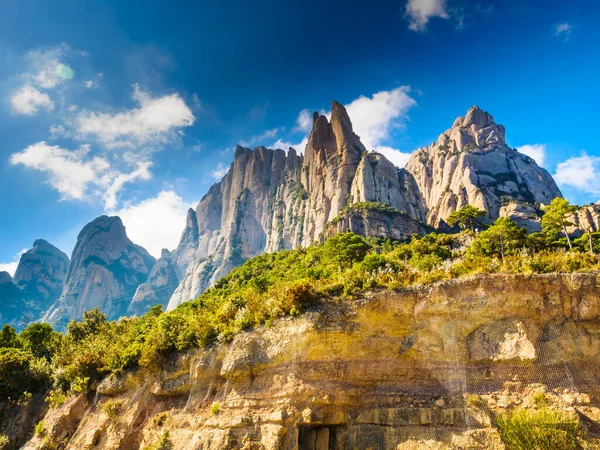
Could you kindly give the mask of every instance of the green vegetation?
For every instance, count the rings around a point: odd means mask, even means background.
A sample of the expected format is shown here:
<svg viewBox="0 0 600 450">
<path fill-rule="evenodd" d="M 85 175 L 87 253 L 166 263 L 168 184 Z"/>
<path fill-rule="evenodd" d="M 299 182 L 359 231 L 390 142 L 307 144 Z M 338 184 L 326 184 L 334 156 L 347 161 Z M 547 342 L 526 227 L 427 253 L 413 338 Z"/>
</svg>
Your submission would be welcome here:
<svg viewBox="0 0 600 450">
<path fill-rule="evenodd" d="M 46 435 L 47 431 L 45 423 L 43 420 L 40 420 L 36 425 L 34 430 L 34 434 L 39 437 L 42 437 Z"/>
<path fill-rule="evenodd" d="M 220 402 L 216 401 L 217 402 L 213 402 L 211 406 L 211 414 L 216 415 L 218 415 L 220 412 L 221 411 Z"/>
<path fill-rule="evenodd" d="M 170 439 L 168 431 L 164 431 L 156 444 L 151 447 L 150 447 L 145 450 L 171 450 L 174 448 L 173 444 Z"/>
<path fill-rule="evenodd" d="M 579 419 L 574 413 L 543 407 L 539 409 L 526 409 L 518 408 L 501 415 L 496 419 L 501 437 L 508 450 L 574 450 L 580 448 L 584 434 Z"/>
<path fill-rule="evenodd" d="M 89 386 L 108 375 L 138 368 L 155 371 L 175 353 L 229 341 L 239 332 L 260 325 L 268 325 L 277 318 L 296 315 L 325 302 L 343 302 L 371 289 L 401 290 L 411 286 L 475 274 L 496 273 L 540 273 L 600 270 L 600 256 L 589 251 L 588 239 L 574 239 L 571 250 L 564 240 L 543 232 L 529 235 L 515 223 L 506 218 L 499 219 L 485 231 L 475 234 L 470 231 L 470 220 L 480 214 L 475 211 L 461 218 L 465 230 L 458 234 L 433 233 L 423 236 L 415 236 L 405 242 L 377 239 L 366 240 L 349 232 L 337 234 L 320 245 L 258 256 L 247 261 L 197 298 L 166 314 L 158 304 L 142 317 L 129 317 L 110 322 L 98 309 L 85 312 L 82 320 L 69 323 L 66 334 L 56 333 L 47 324 L 31 324 L 19 334 L 9 325 L 0 329 L 0 401 L 27 402 L 32 393 L 45 392 L 47 403 L 52 407 L 60 406 L 71 394 L 88 392 Z M 353 204 L 359 208 L 372 208 L 372 204 Z M 388 205 L 376 204 L 377 208 L 389 209 Z"/>
<path fill-rule="evenodd" d="M 4 450 L 10 448 L 10 443 L 11 445 L 10 439 L 9 437 L 3 434 L 0 434 L 0 450 Z"/>
<path fill-rule="evenodd" d="M 468 204 L 463 207 L 455 212 L 451 213 L 447 220 L 448 225 L 452 227 L 456 224 L 463 230 L 468 229 L 475 233 L 475 227 L 480 224 L 479 219 L 484 216 L 485 216 L 486 212 L 482 210 Z"/>
<path fill-rule="evenodd" d="M 578 208 L 574 205 L 570 205 L 566 199 L 560 198 L 555 198 L 544 210 L 544 214 L 542 218 L 542 225 L 543 231 L 546 235 L 555 236 L 561 233 L 565 235 L 569 248 L 573 248 L 571 240 L 567 232 L 567 227 L 573 225 L 572 223 L 568 221 L 568 217 L 576 212 Z"/>
<path fill-rule="evenodd" d="M 109 400 L 109 401 L 105 402 L 102 408 L 104 412 L 109 419 L 114 420 L 116 419 L 122 407 L 122 402 Z"/>
<path fill-rule="evenodd" d="M 354 203 L 348 203 L 340 212 L 337 216 L 330 221 L 327 225 L 337 224 L 341 219 L 343 217 L 350 212 L 356 212 L 377 211 L 387 213 L 400 213 L 402 212 L 394 208 L 386 203 L 378 202 L 358 202 Z"/>
</svg>

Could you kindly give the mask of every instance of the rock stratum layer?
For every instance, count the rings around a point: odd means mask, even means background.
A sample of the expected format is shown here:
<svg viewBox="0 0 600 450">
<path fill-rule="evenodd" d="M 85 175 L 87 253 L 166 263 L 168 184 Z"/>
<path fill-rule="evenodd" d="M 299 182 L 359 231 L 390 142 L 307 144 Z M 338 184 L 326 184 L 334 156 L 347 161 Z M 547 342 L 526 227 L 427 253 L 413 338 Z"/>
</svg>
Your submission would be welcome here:
<svg viewBox="0 0 600 450">
<path fill-rule="evenodd" d="M 131 372 L 105 379 L 88 398 L 88 405 L 81 395 L 43 418 L 54 439 L 68 439 L 67 448 L 137 449 L 156 444 L 165 430 L 175 449 L 320 449 L 504 449 L 493 416 L 514 406 L 534 408 L 541 392 L 552 407 L 580 418 L 589 426 L 588 440 L 593 441 L 600 416 L 600 278 L 598 273 L 573 274 L 525 275 L 497 274 L 447 281 L 397 292 L 377 291 L 353 302 L 325 304 L 297 318 L 279 320 L 270 327 L 241 333 L 230 343 L 174 357 L 159 373 Z M 120 403 L 117 416 L 109 417 L 105 412 L 107 402 Z M 41 438 L 34 438 L 25 449 L 41 449 Z"/>
</svg>

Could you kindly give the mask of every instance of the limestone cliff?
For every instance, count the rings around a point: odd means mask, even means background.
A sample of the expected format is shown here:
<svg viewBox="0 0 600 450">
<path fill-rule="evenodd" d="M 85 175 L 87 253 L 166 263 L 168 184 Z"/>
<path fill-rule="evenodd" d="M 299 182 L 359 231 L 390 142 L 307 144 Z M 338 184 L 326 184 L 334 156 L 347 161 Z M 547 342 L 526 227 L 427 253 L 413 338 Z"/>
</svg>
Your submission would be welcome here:
<svg viewBox="0 0 600 450">
<path fill-rule="evenodd" d="M 440 135 L 436 143 L 414 151 L 405 169 L 414 177 L 425 202 L 428 224 L 438 227 L 452 212 L 468 204 L 486 210 L 488 219 L 492 220 L 499 217 L 503 200 L 515 200 L 519 202 L 549 204 L 553 198 L 561 196 L 561 192 L 548 172 L 538 166 L 533 159 L 506 146 L 504 126 L 495 123 L 492 116 L 476 106 L 470 108 L 465 117 L 458 117 L 454 122 L 452 127 Z"/>
<path fill-rule="evenodd" d="M 303 156 L 290 147 L 287 154 L 282 150 L 272 150 L 261 147 L 252 150 L 238 146 L 230 169 L 220 182 L 212 186 L 197 206 L 195 213 L 198 237 L 195 250 L 189 240 L 181 244 L 175 251 L 179 256 L 179 268 L 186 268 L 185 275 L 169 301 L 168 310 L 183 302 L 195 298 L 210 285 L 247 259 L 262 253 L 311 245 L 333 230 L 363 229 L 367 235 L 408 237 L 413 233 L 422 233 L 426 230 L 419 222 L 425 220 L 425 211 L 418 187 L 410 174 L 396 168 L 382 155 L 368 152 L 355 133 L 345 108 L 337 102 L 333 102 L 330 122 L 324 115 L 314 114 L 313 124 Z M 402 214 L 387 218 L 380 212 L 363 211 L 359 220 L 363 223 L 352 228 L 347 220 L 337 221 L 335 228 L 330 226 L 346 206 L 360 202 L 372 202 L 385 203 Z"/>
<path fill-rule="evenodd" d="M 155 445 L 166 432 L 173 448 L 213 450 L 222 449 L 309 450 L 334 449 L 504 449 L 495 416 L 514 407 L 536 409 L 540 398 L 554 410 L 571 415 L 588 429 L 586 448 L 597 448 L 600 422 L 600 392 L 597 369 L 600 363 L 600 283 L 597 272 L 571 274 L 525 275 L 496 274 L 441 282 L 399 291 L 376 291 L 352 301 L 327 302 L 305 314 L 237 335 L 233 341 L 174 357 L 156 373 L 130 372 L 104 379 L 86 399 L 80 395 L 44 417 L 50 437 L 32 439 L 24 449 L 41 449 L 45 438 L 67 442 L 66 448 L 137 449 Z M 116 405 L 116 414 L 109 415 L 107 405 Z"/>
<path fill-rule="evenodd" d="M 46 313 L 43 319 L 62 330 L 70 319 L 80 319 L 85 311 L 98 307 L 113 320 L 125 314 L 137 287 L 146 280 L 155 260 L 147 251 L 129 240 L 120 218 L 116 217 L 101 216 L 85 226 L 78 236 L 66 277 L 61 296 Z"/>
</svg>

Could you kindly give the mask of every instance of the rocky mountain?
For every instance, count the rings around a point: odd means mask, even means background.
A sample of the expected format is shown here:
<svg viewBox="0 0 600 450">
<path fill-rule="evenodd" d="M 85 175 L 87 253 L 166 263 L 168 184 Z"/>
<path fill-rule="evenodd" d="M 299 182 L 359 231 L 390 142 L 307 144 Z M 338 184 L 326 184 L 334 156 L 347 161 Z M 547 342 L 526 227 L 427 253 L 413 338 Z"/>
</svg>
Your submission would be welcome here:
<svg viewBox="0 0 600 450">
<path fill-rule="evenodd" d="M 60 329 L 64 328 L 69 320 L 82 317 L 84 311 L 98 307 L 113 320 L 125 315 L 135 292 L 139 285 L 146 281 L 155 260 L 145 249 L 132 243 L 127 237 L 125 228 L 119 217 L 101 216 L 85 226 L 78 236 L 60 298 L 50 307 L 43 319 Z"/>
<path fill-rule="evenodd" d="M 287 154 L 281 150 L 237 148 L 233 164 L 221 182 L 214 184 L 196 208 L 196 225 L 189 215 L 187 229 L 197 230 L 197 246 L 189 239 L 175 251 L 180 255 L 176 267 L 185 273 L 169 302 L 169 309 L 196 296 L 243 261 L 260 253 L 309 245 L 335 232 L 351 230 L 363 235 L 402 238 L 427 231 L 427 225 L 439 228 L 450 214 L 468 203 L 486 210 L 488 221 L 507 214 L 532 231 L 539 229 L 538 204 L 546 204 L 561 194 L 550 174 L 531 159 L 506 145 L 504 127 L 495 123 L 493 116 L 474 105 L 429 147 L 419 149 L 413 153 L 405 169 L 399 169 L 382 155 L 367 150 L 354 132 L 350 118 L 342 104 L 332 102 L 331 119 L 314 112 L 313 123 L 303 156 L 291 148 Z M 386 204 L 390 210 L 377 206 Z"/>
<path fill-rule="evenodd" d="M 37 313 L 32 312 L 30 320 L 36 320 L 60 297 L 69 265 L 69 259 L 65 253 L 43 239 L 38 239 L 33 243 L 33 247 L 21 256 L 14 276 L 13 281 L 22 291 L 24 300 L 29 304 L 31 309 L 36 309 Z"/>
<path fill-rule="evenodd" d="M 537 165 L 533 159 L 512 149 L 506 145 L 504 127 L 496 123 L 491 115 L 474 105 L 464 117 L 458 117 L 450 128 L 440 135 L 437 141 L 428 146 L 414 151 L 405 168 L 415 179 L 424 200 L 429 224 L 437 227 L 453 212 L 467 204 L 486 210 L 488 219 L 492 220 L 498 217 L 503 203 L 512 201 L 547 204 L 554 198 L 563 196 L 549 173 Z"/>
<path fill-rule="evenodd" d="M 7 272 L 1 270 L 0 275 L 0 323 L 5 324 L 9 324 L 16 327 L 21 323 L 23 314 L 23 299 L 22 294 L 18 287 L 13 282 L 11 275 Z"/>
<path fill-rule="evenodd" d="M 474 105 L 431 145 L 414 151 L 405 169 L 398 168 L 382 155 L 367 149 L 355 133 L 349 116 L 343 105 L 333 101 L 330 119 L 315 112 L 304 153 L 299 155 L 292 147 L 288 152 L 258 147 L 253 150 L 238 146 L 231 167 L 221 181 L 212 186 L 194 210 L 189 210 L 179 245 L 172 251 L 164 250 L 156 265 L 147 252 L 129 241 L 119 218 L 101 217 L 85 227 L 79 236 L 60 297 L 44 317 L 55 324 L 80 316 L 84 310 L 98 306 L 112 318 L 125 314 L 142 314 L 159 302 L 170 309 L 197 296 L 217 280 L 248 259 L 261 253 L 308 246 L 338 232 L 350 230 L 361 235 L 402 239 L 444 226 L 448 215 L 467 204 L 486 209 L 488 221 L 507 215 L 532 232 L 540 229 L 540 207 L 561 194 L 550 174 L 531 159 L 506 145 L 504 127 L 496 123 L 490 114 Z M 22 269 L 17 271 L 15 281 L 30 298 L 41 298 L 44 306 L 54 300 L 65 276 L 55 266 L 65 267 L 67 259 L 43 241 L 36 241 L 37 246 L 25 255 Z M 582 209 L 574 219 L 573 233 L 578 234 L 583 229 L 598 229 L 599 215 L 594 205 Z M 39 262 L 40 252 L 48 253 L 53 261 Z M 42 266 L 39 286 L 32 273 Z"/>
<path fill-rule="evenodd" d="M 352 124 L 344 106 L 333 101 L 330 121 L 326 116 L 315 113 L 304 155 L 300 155 L 292 148 L 287 152 L 259 147 L 253 150 L 238 146 L 230 169 L 220 182 L 212 186 L 200 202 L 195 211 L 197 225 L 187 225 L 197 230 L 198 236 L 195 251 L 191 251 L 191 240 L 187 240 L 175 251 L 179 256 L 177 268 L 186 268 L 185 275 L 169 301 L 168 309 L 197 296 L 218 279 L 246 260 L 261 253 L 310 245 L 332 231 L 359 230 L 364 236 L 393 236 L 399 238 L 425 232 L 425 213 L 417 185 L 410 174 L 397 168 L 381 155 L 369 153 L 353 130 Z M 361 208 L 359 212 L 348 207 L 354 204 L 367 202 L 389 205 L 392 211 L 366 207 Z"/>
<path fill-rule="evenodd" d="M 0 321 L 21 328 L 24 324 L 40 319 L 56 299 L 60 297 L 67 271 L 69 260 L 65 254 L 53 245 L 42 239 L 38 239 L 33 243 L 33 247 L 21 255 L 14 277 L 3 271 L 0 277 Z"/>
</svg>

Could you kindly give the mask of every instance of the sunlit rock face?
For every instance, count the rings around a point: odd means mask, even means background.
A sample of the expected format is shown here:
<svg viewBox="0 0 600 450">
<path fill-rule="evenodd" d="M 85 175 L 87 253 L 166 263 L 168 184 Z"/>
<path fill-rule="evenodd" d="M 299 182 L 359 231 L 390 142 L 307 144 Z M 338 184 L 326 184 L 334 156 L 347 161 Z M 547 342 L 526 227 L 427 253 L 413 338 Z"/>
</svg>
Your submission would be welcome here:
<svg viewBox="0 0 600 450">
<path fill-rule="evenodd" d="M 539 167 L 533 159 L 507 146 L 505 140 L 505 130 L 503 126 L 495 123 L 492 116 L 475 105 L 467 112 L 466 116 L 457 118 L 452 127 L 440 135 L 437 141 L 426 147 L 415 150 L 407 164 L 406 170 L 413 175 L 425 202 L 428 223 L 436 227 L 443 223 L 451 213 L 468 204 L 486 210 L 489 221 L 499 217 L 502 204 L 508 200 L 514 200 L 531 204 L 549 204 L 553 198 L 560 197 L 561 193 L 553 179 L 545 169 Z"/>
<path fill-rule="evenodd" d="M 81 319 L 83 312 L 97 307 L 111 319 L 115 319 L 126 314 L 127 309 L 138 286 L 146 280 L 155 260 L 146 250 L 130 241 L 120 218 L 116 217 L 101 216 L 84 227 L 79 235 L 74 249 L 61 296 L 46 313 L 44 319 L 60 329 L 64 328 L 70 319 Z"/>
<path fill-rule="evenodd" d="M 65 449 L 95 448 L 131 450 L 153 446 L 166 431 L 173 448 L 196 450 L 249 449 L 273 450 L 356 449 L 410 450 L 421 449 L 505 449 L 495 418 L 512 408 L 538 409 L 542 400 L 552 411 L 564 413 L 595 427 L 600 423 L 600 390 L 597 383 L 600 360 L 600 284 L 596 273 L 536 275 L 498 274 L 471 277 L 409 288 L 398 292 L 383 290 L 371 292 L 355 299 L 336 302 L 327 301 L 296 318 L 288 317 L 236 335 L 233 341 L 174 355 L 154 370 L 127 371 L 105 378 L 95 387 L 97 395 L 77 397 L 43 417 L 51 436 L 71 436 Z M 108 417 L 103 406 L 109 402 L 121 404 L 116 417 Z M 24 449 L 43 449 L 42 439 L 34 437 Z"/>
<path fill-rule="evenodd" d="M 179 268 L 187 267 L 181 281 L 171 298 L 167 308 L 172 309 L 182 302 L 195 298 L 217 280 L 248 259 L 261 253 L 306 246 L 322 240 L 332 229 L 330 225 L 348 205 L 358 202 L 377 202 L 386 203 L 403 214 L 402 219 L 381 217 L 381 213 L 365 213 L 362 227 L 372 235 L 391 237 L 392 228 L 398 236 L 410 236 L 412 232 L 423 233 L 425 228 L 417 223 L 425 220 L 425 210 L 417 184 L 409 173 L 397 168 L 382 155 L 369 153 L 353 130 L 352 124 L 344 106 L 333 101 L 331 119 L 315 113 L 304 154 L 300 155 L 292 148 L 287 152 L 259 147 L 253 150 L 238 146 L 230 169 L 220 182 L 212 186 L 197 206 L 195 215 L 198 237 L 195 251 L 188 240 L 174 251 L 181 256 Z M 343 220 L 338 228 L 342 231 L 349 229 Z"/>
</svg>

